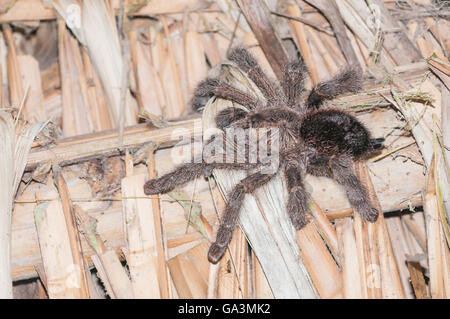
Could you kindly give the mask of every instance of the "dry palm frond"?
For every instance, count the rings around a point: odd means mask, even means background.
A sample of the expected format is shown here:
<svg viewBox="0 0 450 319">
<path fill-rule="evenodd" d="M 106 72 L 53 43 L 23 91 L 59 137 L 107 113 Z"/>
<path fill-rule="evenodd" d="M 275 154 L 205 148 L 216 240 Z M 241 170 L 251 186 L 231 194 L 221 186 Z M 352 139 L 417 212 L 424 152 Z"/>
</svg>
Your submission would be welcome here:
<svg viewBox="0 0 450 319">
<path fill-rule="evenodd" d="M 10 259 L 11 225 L 11 216 L 14 198 L 23 174 L 26 165 L 27 157 L 34 139 L 41 129 L 45 124 L 41 123 L 34 125 L 27 125 L 29 124 L 15 126 L 12 116 L 4 111 L 0 111 L 0 146 L 0 150 L 2 157 L 0 167 L 1 194 L 0 219 L 0 264 L 0 298 L 12 298 L 12 284 Z"/>
</svg>

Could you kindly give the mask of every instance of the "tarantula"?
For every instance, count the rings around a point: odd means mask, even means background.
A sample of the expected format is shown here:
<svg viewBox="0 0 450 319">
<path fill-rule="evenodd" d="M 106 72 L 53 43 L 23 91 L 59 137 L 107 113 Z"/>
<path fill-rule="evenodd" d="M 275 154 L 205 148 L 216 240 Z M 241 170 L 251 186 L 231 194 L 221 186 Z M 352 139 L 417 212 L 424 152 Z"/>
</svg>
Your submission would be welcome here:
<svg viewBox="0 0 450 319">
<path fill-rule="evenodd" d="M 304 103 L 300 103 L 300 97 L 304 88 L 303 84 L 307 71 L 303 61 L 292 62 L 285 66 L 284 77 L 280 88 L 268 78 L 254 58 L 243 47 L 236 47 L 230 53 L 228 58 L 247 74 L 264 96 L 264 102 L 232 86 L 217 78 L 208 78 L 199 84 L 192 100 L 193 110 L 197 110 L 202 106 L 200 101 L 213 96 L 231 101 L 247 107 L 249 111 L 233 107 L 220 111 L 216 117 L 216 123 L 219 128 L 278 128 L 280 138 L 278 170 L 283 170 L 288 190 L 287 212 L 295 228 L 300 229 L 307 224 L 308 203 L 309 197 L 303 185 L 304 178 L 307 173 L 319 176 L 326 176 L 335 180 L 345 189 L 349 202 L 361 215 L 363 219 L 372 222 L 376 221 L 379 212 L 371 204 L 366 190 L 353 171 L 353 162 L 381 147 L 384 139 L 372 139 L 368 130 L 353 116 L 344 111 L 332 108 L 320 109 L 324 101 L 332 99 L 343 93 L 359 91 L 361 84 L 361 72 L 359 68 L 347 68 L 328 81 L 320 83 L 311 90 Z M 203 175 L 209 175 L 213 169 L 237 169 L 256 170 L 240 181 L 231 192 L 217 233 L 216 240 L 209 249 L 208 258 L 210 262 L 217 263 L 223 256 L 231 239 L 245 195 L 254 191 L 271 180 L 277 172 L 266 174 L 258 170 L 264 164 L 234 163 L 208 163 L 204 161 L 200 163 L 185 163 L 164 176 L 146 182 L 144 192 L 148 195 L 168 192 L 177 186 Z M 214 141 L 214 137 L 208 143 Z"/>
</svg>

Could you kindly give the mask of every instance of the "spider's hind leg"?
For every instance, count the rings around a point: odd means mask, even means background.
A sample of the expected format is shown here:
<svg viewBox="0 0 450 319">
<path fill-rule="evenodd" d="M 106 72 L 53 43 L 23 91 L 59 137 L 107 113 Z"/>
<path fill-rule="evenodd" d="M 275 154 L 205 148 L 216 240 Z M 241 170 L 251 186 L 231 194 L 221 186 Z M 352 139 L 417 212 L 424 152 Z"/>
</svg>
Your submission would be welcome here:
<svg viewBox="0 0 450 319">
<path fill-rule="evenodd" d="M 272 101 L 278 100 L 283 97 L 277 89 L 274 86 L 269 79 L 256 60 L 247 50 L 242 47 L 237 47 L 232 50 L 228 56 L 228 59 L 236 63 L 240 69 L 247 73 L 249 77 L 256 85 L 261 91 L 264 96 L 269 102 Z"/>
<path fill-rule="evenodd" d="M 361 89 L 362 75 L 362 70 L 358 67 L 348 67 L 341 72 L 336 75 L 330 80 L 323 82 L 319 83 L 310 93 L 307 100 L 307 107 L 315 109 L 319 108 L 325 100 L 329 100 L 334 98 L 342 94 L 352 92 L 357 92 Z"/>
<path fill-rule="evenodd" d="M 223 256 L 232 238 L 232 235 L 238 221 L 239 213 L 245 194 L 254 192 L 254 190 L 270 181 L 275 174 L 263 174 L 259 172 L 248 176 L 242 180 L 234 187 L 229 196 L 227 205 L 217 233 L 216 240 L 209 249 L 208 256 L 208 260 L 212 263 L 216 264 Z"/>
</svg>

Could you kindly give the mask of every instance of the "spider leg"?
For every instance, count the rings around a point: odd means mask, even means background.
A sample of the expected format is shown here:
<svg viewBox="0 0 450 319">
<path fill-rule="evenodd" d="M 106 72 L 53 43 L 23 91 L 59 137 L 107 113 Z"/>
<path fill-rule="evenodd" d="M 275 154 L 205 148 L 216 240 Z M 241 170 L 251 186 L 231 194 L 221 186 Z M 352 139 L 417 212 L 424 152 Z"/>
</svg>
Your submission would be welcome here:
<svg viewBox="0 0 450 319">
<path fill-rule="evenodd" d="M 285 169 L 285 175 L 289 193 L 287 205 L 287 211 L 290 218 L 296 230 L 303 228 L 307 223 L 306 217 L 309 210 L 308 206 L 309 202 L 308 195 L 304 188 L 302 180 L 302 175 L 298 168 L 289 164 Z"/>
<path fill-rule="evenodd" d="M 286 65 L 284 73 L 284 77 L 282 83 L 283 91 L 287 98 L 289 107 L 295 107 L 298 105 L 300 96 L 304 88 L 304 82 L 307 71 L 306 67 L 303 61 L 298 61 L 296 62 L 292 62 Z"/>
<path fill-rule="evenodd" d="M 177 167 L 172 171 L 158 178 L 147 181 L 144 186 L 144 194 L 151 195 L 168 192 L 177 186 L 188 182 L 196 178 L 204 175 L 209 176 L 214 169 L 241 169 L 246 170 L 258 167 L 263 167 L 267 164 L 256 159 L 250 160 L 251 149 L 248 140 L 245 136 L 236 145 L 236 136 L 225 134 L 218 134 L 212 136 L 204 145 L 201 156 L 201 161 L 196 160 L 196 156 L 192 157 L 190 163 L 182 164 Z M 233 152 L 229 154 L 226 152 Z"/>
<path fill-rule="evenodd" d="M 204 99 L 208 99 L 214 96 L 235 102 L 244 106 L 248 107 L 250 109 L 254 109 L 258 105 L 262 103 L 260 101 L 249 94 L 242 91 L 230 85 L 223 81 L 216 78 L 207 78 L 200 83 L 195 90 L 191 102 L 192 107 L 195 111 L 199 111 L 201 107 L 203 107 L 205 103 Z"/>
<path fill-rule="evenodd" d="M 348 67 L 338 74 L 331 79 L 327 81 L 319 83 L 316 87 L 312 89 L 308 97 L 307 102 L 307 107 L 310 108 L 316 109 L 320 107 L 322 103 L 326 100 L 332 99 L 344 93 L 352 92 L 356 92 L 360 90 L 361 86 L 362 78 L 361 69 L 357 67 Z"/>
<path fill-rule="evenodd" d="M 364 220 L 372 222 L 376 221 L 378 217 L 378 210 L 372 206 L 364 186 L 360 181 L 353 171 L 352 166 L 352 162 L 349 158 L 343 157 L 337 158 L 330 161 L 330 166 L 334 180 L 344 187 L 350 204 L 358 211 Z"/>
<path fill-rule="evenodd" d="M 284 107 L 272 107 L 248 113 L 246 117 L 242 119 L 235 122 L 233 127 L 237 127 L 246 128 L 251 127 L 255 128 L 268 127 L 279 126 L 281 122 L 286 125 L 288 122 L 291 127 L 298 126 L 297 129 L 300 129 L 301 119 L 298 113 L 291 109 Z"/>
<path fill-rule="evenodd" d="M 147 181 L 144 186 L 144 193 L 147 195 L 151 195 L 169 192 L 175 188 L 176 186 L 184 184 L 198 177 L 211 174 L 213 169 L 248 169 L 255 166 L 255 165 L 243 163 L 208 163 L 203 162 L 199 163 L 191 163 L 183 164 L 177 167 L 171 172 L 164 175 L 158 178 Z"/>
<path fill-rule="evenodd" d="M 208 256 L 208 260 L 212 263 L 216 264 L 223 256 L 232 238 L 232 235 L 238 221 L 239 212 L 246 193 L 252 193 L 254 190 L 270 181 L 275 174 L 263 174 L 258 172 L 248 176 L 242 180 L 234 187 L 229 196 L 227 205 L 217 233 L 216 240 L 209 249 Z"/>
<path fill-rule="evenodd" d="M 246 117 L 249 113 L 244 110 L 239 108 L 232 107 L 224 109 L 217 114 L 215 119 L 216 123 L 216 124 L 219 128 L 223 129 L 227 127 L 233 123 Z"/>
<path fill-rule="evenodd" d="M 261 91 L 264 96 L 269 102 L 274 101 L 278 99 L 283 99 L 283 96 L 280 96 L 280 92 L 276 89 L 260 66 L 256 60 L 247 50 L 242 47 L 237 47 L 232 50 L 228 56 L 228 59 L 236 63 L 240 69 L 247 73 L 249 77 Z"/>
</svg>

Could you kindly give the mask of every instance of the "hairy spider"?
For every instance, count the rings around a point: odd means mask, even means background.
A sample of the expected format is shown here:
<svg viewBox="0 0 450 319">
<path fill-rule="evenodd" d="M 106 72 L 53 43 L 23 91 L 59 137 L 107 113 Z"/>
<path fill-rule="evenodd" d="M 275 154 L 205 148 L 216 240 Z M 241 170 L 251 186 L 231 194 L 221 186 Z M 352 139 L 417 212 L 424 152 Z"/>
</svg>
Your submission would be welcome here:
<svg viewBox="0 0 450 319">
<path fill-rule="evenodd" d="M 244 71 L 260 90 L 266 101 L 259 100 L 251 95 L 232 86 L 217 78 L 208 78 L 199 84 L 193 95 L 192 106 L 197 111 L 201 106 L 200 101 L 213 96 L 229 100 L 247 107 L 249 112 L 233 107 L 222 110 L 216 117 L 216 123 L 219 128 L 278 128 L 280 139 L 278 169 L 284 173 L 288 190 L 287 212 L 295 228 L 300 229 L 307 224 L 308 203 L 309 197 L 303 186 L 304 177 L 308 173 L 318 176 L 326 176 L 335 180 L 345 189 L 349 202 L 361 215 L 363 219 L 372 222 L 376 221 L 379 212 L 371 204 L 366 190 L 353 171 L 353 162 L 360 159 L 381 146 L 383 139 L 372 139 L 368 130 L 353 116 L 344 111 L 331 108 L 320 109 L 323 102 L 346 92 L 356 92 L 361 87 L 361 72 L 359 68 L 347 68 L 328 81 L 320 83 L 309 93 L 305 103 L 299 103 L 307 70 L 302 61 L 289 63 L 285 68 L 284 76 L 280 88 L 268 78 L 256 61 L 243 47 L 237 47 L 232 50 L 228 58 Z M 237 184 L 228 196 L 228 201 L 217 233 L 216 240 L 209 249 L 208 258 L 210 262 L 216 263 L 222 258 L 232 237 L 233 231 L 237 223 L 240 209 L 245 196 L 271 180 L 277 172 L 269 174 L 261 172 L 264 163 L 251 164 L 201 161 L 203 162 L 183 164 L 164 176 L 146 182 L 144 190 L 147 195 L 167 192 L 177 186 L 201 176 L 211 174 L 212 169 L 252 169 L 251 173 Z M 214 141 L 214 137 L 208 143 Z"/>
</svg>

